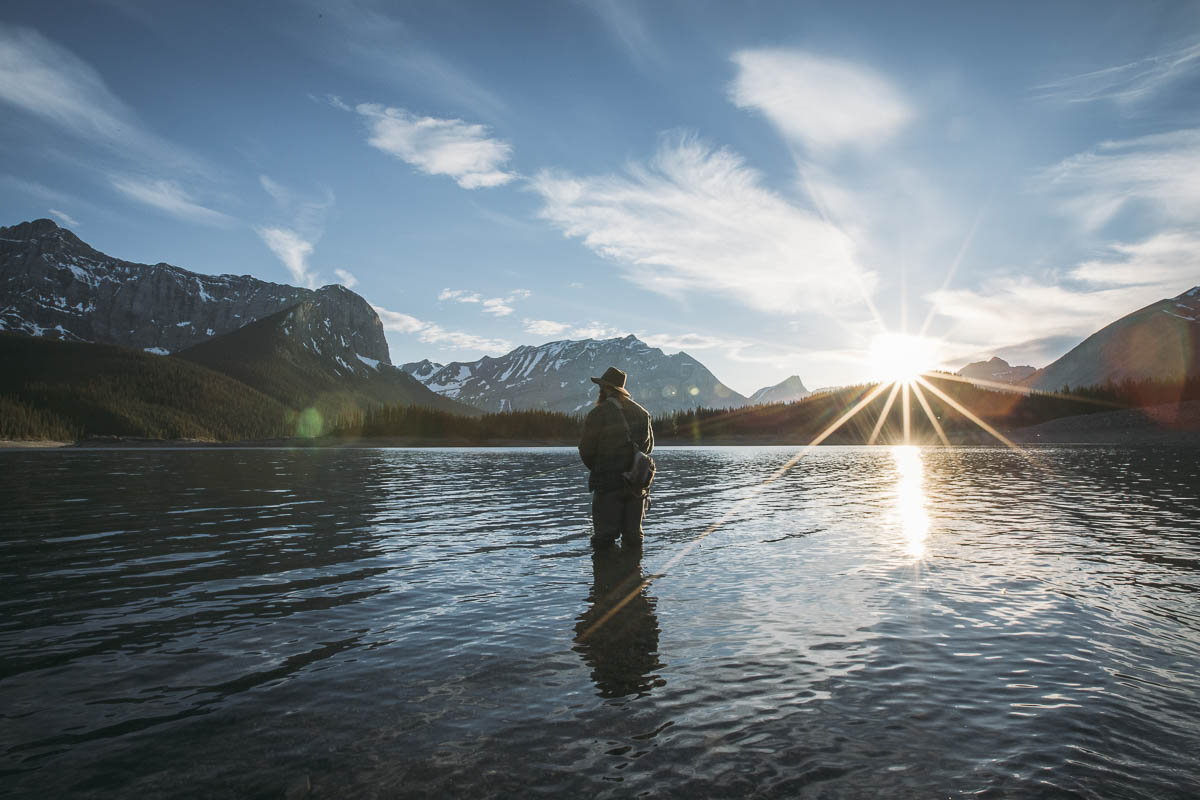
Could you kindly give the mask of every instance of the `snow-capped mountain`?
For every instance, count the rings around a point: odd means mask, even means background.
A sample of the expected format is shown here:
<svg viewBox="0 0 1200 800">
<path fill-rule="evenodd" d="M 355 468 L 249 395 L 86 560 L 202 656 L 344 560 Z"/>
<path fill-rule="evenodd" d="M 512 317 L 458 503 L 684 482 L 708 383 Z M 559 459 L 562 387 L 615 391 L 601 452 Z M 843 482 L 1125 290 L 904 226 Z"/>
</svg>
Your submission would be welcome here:
<svg viewBox="0 0 1200 800">
<path fill-rule="evenodd" d="M 993 357 L 986 361 L 973 362 L 965 366 L 956 373 L 960 376 L 976 380 L 1002 383 L 1017 384 L 1023 381 L 1036 372 L 1036 368 L 1031 366 L 1012 366 L 1006 361 L 998 357 Z"/>
<path fill-rule="evenodd" d="M 607 340 L 563 340 L 536 346 L 522 346 L 499 358 L 486 357 L 474 362 L 453 362 L 442 367 L 427 360 L 405 364 L 403 368 L 435 392 L 488 411 L 542 409 L 572 413 L 583 411 L 595 402 L 596 386 L 589 378 L 600 375 L 612 365 L 628 373 L 627 388 L 633 397 L 653 414 L 696 407 L 739 407 L 746 404 L 746 398 L 722 384 L 705 366 L 685 353 L 667 355 L 632 336 Z"/>
<path fill-rule="evenodd" d="M 68 340 L 107 343 L 166 355 L 225 334 L 305 300 L 317 300 L 347 344 L 346 350 L 373 360 L 390 363 L 388 348 L 378 316 L 359 296 L 339 286 L 316 291 L 268 282 L 248 276 L 202 275 L 164 263 L 149 265 L 123 261 L 97 251 L 47 218 L 0 229 L 0 330 Z"/>
<path fill-rule="evenodd" d="M 433 374 L 442 369 L 445 365 L 431 361 L 426 358 L 418 362 L 412 362 L 402 365 L 401 369 L 407 373 L 412 375 L 419 380 L 424 381 L 431 377 Z"/>
<path fill-rule="evenodd" d="M 793 375 L 778 384 L 759 389 L 750 396 L 748 402 L 753 405 L 776 403 L 790 403 L 806 398 L 812 394 L 804 385 L 799 376 Z"/>
<path fill-rule="evenodd" d="M 1033 374 L 1024 384 L 1036 389 L 1055 391 L 1065 386 L 1080 387 L 1120 381 L 1152 379 L 1175 382 L 1200 373 L 1200 285 L 1175 297 L 1159 301 L 1125 316 L 1099 330 L 1056 361 Z"/>
</svg>

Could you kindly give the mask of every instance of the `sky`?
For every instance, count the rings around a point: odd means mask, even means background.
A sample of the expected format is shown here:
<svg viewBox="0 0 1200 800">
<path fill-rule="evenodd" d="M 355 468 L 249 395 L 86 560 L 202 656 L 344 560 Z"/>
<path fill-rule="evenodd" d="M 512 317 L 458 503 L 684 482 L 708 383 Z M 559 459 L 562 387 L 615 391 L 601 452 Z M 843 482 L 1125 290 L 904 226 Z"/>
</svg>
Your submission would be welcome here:
<svg viewBox="0 0 1200 800">
<path fill-rule="evenodd" d="M 994 355 L 1040 368 L 1119 316 L 1200 284 L 1200 4 L 1189 2 L 839 3 L 592 0 L 406 3 L 339 0 L 243 3 L 7 0 L 0 10 L 0 225 L 49 216 L 112 257 L 311 287 L 339 282 L 366 297 L 384 321 L 393 362 L 471 360 L 546 341 L 635 335 L 669 353 L 685 350 L 744 395 L 797 373 L 810 389 L 868 380 L 881 368 L 872 345 L 885 332 L 925 336 L 934 366 L 952 369 Z"/>
</svg>

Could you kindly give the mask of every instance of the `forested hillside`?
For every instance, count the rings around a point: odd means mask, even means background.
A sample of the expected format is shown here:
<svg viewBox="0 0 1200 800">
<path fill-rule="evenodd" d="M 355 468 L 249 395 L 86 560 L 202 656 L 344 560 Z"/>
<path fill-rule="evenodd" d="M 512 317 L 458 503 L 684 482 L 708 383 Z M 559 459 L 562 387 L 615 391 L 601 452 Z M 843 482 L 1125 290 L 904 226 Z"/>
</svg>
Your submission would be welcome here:
<svg viewBox="0 0 1200 800">
<path fill-rule="evenodd" d="M 70 440 L 91 435 L 112 435 L 157 438 L 192 438 L 222 441 L 277 438 L 293 435 L 297 415 L 279 402 L 227 376 L 193 363 L 112 346 L 0 334 L 0 438 Z"/>
</svg>

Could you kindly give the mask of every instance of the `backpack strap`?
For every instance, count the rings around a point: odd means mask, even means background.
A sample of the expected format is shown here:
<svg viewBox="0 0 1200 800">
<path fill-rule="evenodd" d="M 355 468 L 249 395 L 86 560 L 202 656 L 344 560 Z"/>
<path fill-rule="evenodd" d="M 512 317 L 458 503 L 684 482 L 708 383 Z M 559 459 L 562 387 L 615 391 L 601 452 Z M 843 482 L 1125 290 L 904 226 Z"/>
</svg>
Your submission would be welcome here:
<svg viewBox="0 0 1200 800">
<path fill-rule="evenodd" d="M 635 449 L 641 450 L 633 440 L 631 430 L 620 403 L 618 399 L 614 397 L 610 397 L 609 402 L 613 403 L 617 411 L 626 432 L 627 442 L 634 445 Z"/>
</svg>

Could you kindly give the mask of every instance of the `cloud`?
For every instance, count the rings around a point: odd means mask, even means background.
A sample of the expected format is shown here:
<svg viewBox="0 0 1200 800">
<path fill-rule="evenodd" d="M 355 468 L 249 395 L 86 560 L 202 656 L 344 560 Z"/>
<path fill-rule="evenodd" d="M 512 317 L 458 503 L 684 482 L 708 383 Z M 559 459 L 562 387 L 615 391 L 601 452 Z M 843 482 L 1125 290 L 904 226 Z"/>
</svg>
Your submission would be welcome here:
<svg viewBox="0 0 1200 800">
<path fill-rule="evenodd" d="M 463 303 L 479 303 L 483 300 L 478 293 L 469 292 L 465 290 L 453 290 L 446 287 L 438 296 L 438 301 L 451 300 Z"/>
<path fill-rule="evenodd" d="M 512 314 L 514 310 L 511 304 L 518 300 L 530 297 L 530 291 L 523 289 L 516 289 L 504 297 L 483 298 L 478 292 L 471 292 L 467 290 L 444 288 L 438 296 L 439 301 L 451 300 L 462 303 L 481 304 L 484 312 L 500 317 Z"/>
<path fill-rule="evenodd" d="M 507 142 L 490 137 L 487 126 L 467 123 L 459 119 L 443 119 L 417 116 L 402 108 L 388 108 L 379 104 L 363 103 L 354 109 L 366 120 L 369 133 L 368 144 L 390 154 L 430 175 L 447 175 L 454 178 L 461 187 L 469 189 L 498 186 L 511 181 L 515 175 L 502 169 L 511 158 L 512 148 Z"/>
<path fill-rule="evenodd" d="M 549 320 L 525 319 L 522 322 L 524 331 L 533 335 L 540 336 L 556 336 L 568 330 L 571 326 L 570 324 L 557 322 Z"/>
<path fill-rule="evenodd" d="M 513 313 L 514 310 L 511 304 L 518 300 L 527 298 L 530 294 L 529 290 L 517 289 L 510 293 L 508 296 L 500 298 L 488 298 L 483 300 L 483 312 L 491 314 L 500 317 L 507 316 Z"/>
<path fill-rule="evenodd" d="M 404 313 L 392 311 L 380 306 L 372 305 L 373 308 L 380 317 L 385 330 L 406 333 L 416 333 L 426 327 L 427 323 Z"/>
<path fill-rule="evenodd" d="M 1133 200 L 1148 203 L 1172 220 L 1189 221 L 1200 215 L 1200 155 L 1200 127 L 1120 141 L 1104 142 L 1092 150 L 1072 156 L 1041 172 L 1034 179 L 1038 187 L 1062 198 L 1062 210 L 1078 219 L 1089 230 L 1101 227 Z"/>
<path fill-rule="evenodd" d="M 309 194 L 296 191 L 264 175 L 259 175 L 259 181 L 261 186 L 274 200 L 278 209 L 290 220 L 289 226 L 308 238 L 316 240 L 323 234 L 325 218 L 329 209 L 334 206 L 336 199 L 332 191 L 327 188 L 319 194 Z"/>
<path fill-rule="evenodd" d="M 185 190 L 173 181 L 162 179 L 153 179 L 119 175 L 110 177 L 111 185 L 121 193 L 130 198 L 159 209 L 180 219 L 210 225 L 222 226 L 231 224 L 235 221 L 227 215 L 196 203 Z"/>
<path fill-rule="evenodd" d="M 681 334 L 646 334 L 639 337 L 649 345 L 666 351 L 693 350 L 700 350 L 722 348 L 739 349 L 744 347 L 748 344 L 740 340 L 733 340 L 690 332 Z"/>
<path fill-rule="evenodd" d="M 759 173 L 745 165 L 740 157 L 726 149 L 714 150 L 688 135 L 664 139 L 649 165 L 632 164 L 625 175 L 578 177 L 559 172 L 543 171 L 530 181 L 545 203 L 539 215 L 561 229 L 566 236 L 580 238 L 587 247 L 621 265 L 626 278 L 638 286 L 671 296 L 694 291 L 728 296 L 759 310 L 781 313 L 825 309 L 857 300 L 874 281 L 856 261 L 854 244 L 843 232 L 764 187 Z"/>
<path fill-rule="evenodd" d="M 259 227 L 255 229 L 262 240 L 283 263 L 291 274 L 294 281 L 299 285 L 312 289 L 317 287 L 318 276 L 309 269 L 308 259 L 314 248 L 314 243 L 303 238 L 294 231 L 284 228 Z"/>
<path fill-rule="evenodd" d="M 424 321 L 410 315 L 389 310 L 380 306 L 372 306 L 382 321 L 385 330 L 412 334 L 416 334 L 419 340 L 424 343 L 442 345 L 449 349 L 480 351 L 486 353 L 505 353 L 513 349 L 512 343 L 504 339 L 484 337 L 460 331 L 447 330 L 436 323 Z"/>
<path fill-rule="evenodd" d="M 1004 351 L 1041 367 L 1061 355 L 1069 347 L 1107 324 L 1150 303 L 1176 295 L 1200 282 L 1200 234 L 1186 230 L 1161 233 L 1136 243 L 1119 243 L 1109 246 L 1103 256 L 1080 263 L 1062 275 L 1051 275 L 1041 281 L 1027 276 L 995 278 L 979 291 L 969 289 L 941 290 L 927 296 L 936 313 L 953 321 L 946 338 L 954 345 L 972 353 Z"/>
<path fill-rule="evenodd" d="M 144 129 L 134 113 L 112 93 L 94 68 L 67 49 L 44 37 L 35 30 L 0 23 L 0 101 L 33 115 L 78 138 L 103 145 L 141 162 L 151 159 L 196 169 L 198 165 L 195 159 Z"/>
<path fill-rule="evenodd" d="M 822 57 L 800 51 L 779 49 L 740 50 L 731 57 L 739 71 L 729 90 L 730 98 L 738 107 L 761 112 L 787 138 L 815 150 L 825 150 L 848 145 L 870 146 L 889 138 L 913 118 L 914 112 L 903 96 L 882 76 L 870 69 L 851 62 Z"/>
<path fill-rule="evenodd" d="M 662 55 L 646 28 L 645 23 L 634 2 L 626 2 L 622 0 L 583 0 L 583 4 L 601 20 L 616 40 L 620 42 L 635 63 L 641 68 L 658 67 L 662 65 Z"/>
<path fill-rule="evenodd" d="M 298 192 L 264 175 L 259 175 L 260 186 L 274 199 L 280 213 L 289 221 L 283 224 L 264 224 L 254 228 L 259 236 L 285 265 L 296 284 L 312 289 L 320 284 L 321 279 L 318 273 L 310 268 L 309 259 L 323 233 L 326 214 L 336 201 L 331 190 L 326 189 L 320 197 Z M 353 288 L 358 282 L 354 275 L 342 269 L 334 269 L 335 274 L 346 288 Z"/>
<path fill-rule="evenodd" d="M 382 81 L 401 86 L 404 94 L 453 99 L 457 106 L 470 108 L 491 119 L 508 114 L 507 103 L 465 69 L 443 57 L 427 46 L 430 37 L 398 15 L 412 16 L 402 5 L 392 15 L 386 7 L 391 4 L 374 0 L 303 0 L 309 11 L 309 19 L 318 19 L 318 26 L 308 29 L 316 35 L 303 36 L 297 43 L 296 49 L 330 60 L 341 70 L 349 67 L 373 83 Z M 296 33 L 302 33 L 303 26 L 289 28 Z"/>
<path fill-rule="evenodd" d="M 68 214 L 65 212 L 52 208 L 47 211 L 65 225 L 72 227 L 77 227 L 81 224 Z"/>
<path fill-rule="evenodd" d="M 1200 67 L 1200 41 L 1186 47 L 1131 62 L 1066 77 L 1033 87 L 1043 99 L 1056 99 L 1068 103 L 1081 103 L 1110 100 L 1121 105 L 1147 98 L 1168 84 Z"/>
</svg>

